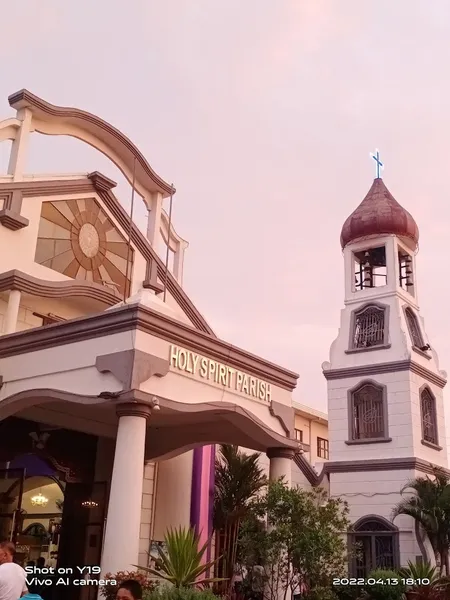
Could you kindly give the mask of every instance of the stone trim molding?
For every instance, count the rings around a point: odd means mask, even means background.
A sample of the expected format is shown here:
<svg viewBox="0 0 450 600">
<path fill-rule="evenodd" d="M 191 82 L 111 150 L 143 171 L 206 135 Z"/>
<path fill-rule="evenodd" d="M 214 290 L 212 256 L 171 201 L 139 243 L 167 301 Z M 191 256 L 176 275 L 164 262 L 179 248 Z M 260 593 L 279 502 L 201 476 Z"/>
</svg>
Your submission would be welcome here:
<svg viewBox="0 0 450 600">
<path fill-rule="evenodd" d="M 296 465 L 305 477 L 309 483 L 313 486 L 318 486 L 322 481 L 326 472 L 322 471 L 320 476 L 308 460 L 304 456 L 300 454 L 295 454 L 294 461 Z"/>
<path fill-rule="evenodd" d="M 145 278 L 143 284 L 143 289 L 150 289 L 154 291 L 157 296 L 162 293 L 164 289 L 163 285 L 157 281 L 157 265 L 155 260 L 152 259 L 147 261 L 146 268 Z"/>
<path fill-rule="evenodd" d="M 108 422 L 96 421 L 97 426 L 101 425 L 102 435 L 115 439 L 117 427 L 114 417 L 115 413 L 121 416 L 134 415 L 146 418 L 151 414 L 149 425 L 150 433 L 146 440 L 146 460 L 153 460 L 176 455 L 181 448 L 185 451 L 204 445 L 210 445 L 218 443 L 229 443 L 245 447 L 252 447 L 261 452 L 266 452 L 268 448 L 285 448 L 290 450 L 290 456 L 298 451 L 298 443 L 273 430 L 250 411 L 235 403 L 225 401 L 193 403 L 180 402 L 135 389 L 119 392 L 104 391 L 95 396 L 88 396 L 62 390 L 42 388 L 25 390 L 2 398 L 0 402 L 0 419 L 14 415 L 27 408 L 53 402 L 65 402 L 87 407 L 104 407 L 105 415 L 109 414 Z M 176 417 L 172 423 L 171 416 Z M 219 422 L 219 427 L 213 429 Z"/>
<path fill-rule="evenodd" d="M 278 458 L 284 458 L 292 460 L 293 459 L 295 455 L 295 451 L 293 449 L 287 448 L 269 448 L 266 453 L 269 459 Z"/>
<path fill-rule="evenodd" d="M 297 454 L 294 459 L 296 464 L 312 486 L 320 486 L 325 477 L 335 473 L 365 472 L 376 471 L 390 471 L 399 470 L 418 471 L 424 474 L 433 475 L 436 469 L 450 475 L 450 470 L 432 463 L 413 457 L 389 459 L 372 459 L 352 461 L 332 461 L 325 463 L 323 469 L 319 475 L 304 456 Z"/>
<path fill-rule="evenodd" d="M 127 331 L 139 330 L 228 365 L 284 389 L 291 391 L 296 387 L 298 375 L 286 369 L 210 335 L 160 313 L 138 305 L 127 305 L 89 316 L 56 323 L 42 328 L 35 328 L 7 335 L 0 336 L 0 358 L 28 353 L 44 349 Z"/>
<path fill-rule="evenodd" d="M 3 201 L 3 206 L 0 212 L 0 223 L 7 228 L 14 231 L 26 227 L 29 223 L 28 219 L 21 216 L 22 198 L 21 190 L 18 189 L 14 190 L 5 189 L 3 185 L 0 184 L 0 197 Z"/>
<path fill-rule="evenodd" d="M 131 416 L 135 416 L 144 418 L 147 420 L 149 419 L 152 413 L 152 405 L 144 403 L 132 402 L 128 402 L 116 405 L 116 413 L 118 417 Z"/>
<path fill-rule="evenodd" d="M 53 105 L 33 94 L 25 88 L 13 94 L 8 97 L 9 105 L 17 110 L 25 108 L 29 109 L 38 123 L 34 126 L 34 130 L 51 135 L 66 135 L 80 139 L 92 146 L 107 156 L 121 171 L 131 185 L 135 166 L 135 187 L 139 194 L 144 197 L 144 202 L 148 202 L 149 193 L 160 192 L 165 198 L 176 190 L 156 174 L 138 148 L 120 131 L 102 119 L 88 112 L 74 108 Z"/>
<path fill-rule="evenodd" d="M 119 295 L 112 289 L 90 281 L 75 280 L 67 281 L 49 281 L 39 279 L 18 270 L 13 270 L 0 274 L 0 292 L 16 290 L 32 295 L 47 298 L 56 298 L 87 297 L 98 301 L 108 306 L 112 306 L 121 301 Z"/>
<path fill-rule="evenodd" d="M 295 411 L 292 406 L 288 406 L 279 402 L 272 400 L 269 407 L 269 412 L 273 417 L 277 418 L 286 434 L 288 438 L 292 438 L 293 436 L 295 420 Z"/>
<path fill-rule="evenodd" d="M 169 372 L 169 360 L 152 355 L 139 350 L 134 349 L 109 354 L 105 355 L 97 356 L 96 363 L 96 367 L 100 373 L 111 372 L 123 385 L 123 390 L 139 389 L 140 385 L 152 377 L 152 376 L 163 377 Z"/>
<path fill-rule="evenodd" d="M 390 306 L 373 301 L 369 301 L 358 308 L 356 308 L 351 312 L 350 323 L 350 328 L 348 349 L 344 352 L 347 354 L 352 354 L 361 352 L 365 352 L 377 350 L 387 349 L 391 347 L 388 341 L 389 337 L 390 310 Z M 365 348 L 355 348 L 353 345 L 356 317 L 367 309 L 372 306 L 383 311 L 384 315 L 384 320 L 383 343 L 378 345 Z"/>
<path fill-rule="evenodd" d="M 87 194 L 96 193 L 118 224 L 125 231 L 129 231 L 130 217 L 111 190 L 117 185 L 116 183 L 99 172 L 95 171 L 85 178 L 37 181 L 29 181 L 0 183 L 0 196 L 2 191 L 11 192 L 17 190 L 21 191 L 23 197 L 39 197 L 56 195 Z M 152 287 L 157 293 L 162 291 L 162 286 L 159 282 L 155 282 L 156 276 L 165 281 L 166 268 L 164 263 L 145 236 L 133 222 L 131 239 L 136 249 L 147 260 L 147 275 L 143 285 L 150 288 L 153 284 L 157 287 Z M 167 290 L 197 329 L 214 335 L 214 332 L 172 275 L 169 270 L 167 274 Z"/>
<path fill-rule="evenodd" d="M 447 380 L 442 376 L 435 373 L 410 359 L 400 361 L 396 361 L 385 363 L 373 364 L 346 368 L 323 370 L 324 377 L 328 380 L 333 380 L 357 377 L 364 377 L 402 371 L 410 371 L 422 377 L 440 388 L 445 387 Z"/>
<path fill-rule="evenodd" d="M 350 445 L 371 443 L 388 442 L 392 440 L 389 437 L 388 411 L 387 394 L 387 386 L 370 379 L 364 379 L 355 386 L 347 391 L 347 407 L 348 429 L 348 439 L 345 444 L 352 444 Z M 383 436 L 378 438 L 372 438 L 362 439 L 354 438 L 353 408 L 354 402 L 354 394 L 366 385 L 371 385 L 382 392 L 383 428 Z"/>
</svg>

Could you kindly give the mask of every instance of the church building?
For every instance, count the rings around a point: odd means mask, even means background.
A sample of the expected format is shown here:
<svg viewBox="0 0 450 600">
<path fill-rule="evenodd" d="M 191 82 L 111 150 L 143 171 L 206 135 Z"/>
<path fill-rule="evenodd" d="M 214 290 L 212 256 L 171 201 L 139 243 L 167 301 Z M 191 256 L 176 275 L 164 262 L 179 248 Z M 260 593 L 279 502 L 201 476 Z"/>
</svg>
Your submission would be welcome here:
<svg viewBox="0 0 450 600">
<path fill-rule="evenodd" d="M 399 566 L 431 555 L 426 541 L 408 517 L 390 518 L 403 485 L 414 476 L 433 473 L 434 466 L 448 468 L 443 400 L 446 377 L 428 340 L 419 311 L 416 262 L 419 234 L 414 218 L 396 202 L 380 177 L 342 228 L 341 241 L 345 264 L 344 304 L 337 337 L 331 347 L 329 361 L 322 365 L 328 388 L 328 415 L 292 401 L 299 375 L 220 339 L 183 289 L 184 256 L 188 243 L 174 229 L 170 207 L 176 190 L 153 170 L 143 154 L 123 133 L 99 117 L 82 110 L 54 105 L 24 89 L 8 97 L 15 114 L 0 122 L 0 141 L 12 144 L 7 171 L 0 179 L 0 538 L 15 541 L 21 563 L 41 557 L 57 566 L 100 565 L 104 575 L 147 565 L 154 544 L 162 541 L 169 526 L 194 526 L 204 541 L 211 535 L 216 445 L 226 443 L 259 452 L 270 477 L 306 488 L 319 485 L 348 502 L 354 527 L 348 538 L 361 544 L 362 554 L 348 564 L 351 573 L 362 576 L 377 566 Z M 104 154 L 126 179 L 133 190 L 133 202 L 143 202 L 148 217 L 144 232 L 124 209 L 115 194 L 116 183 L 100 172 L 42 175 L 26 171 L 30 135 L 74 137 Z M 63 589 L 62 598 L 94 600 L 96 589 Z"/>
</svg>

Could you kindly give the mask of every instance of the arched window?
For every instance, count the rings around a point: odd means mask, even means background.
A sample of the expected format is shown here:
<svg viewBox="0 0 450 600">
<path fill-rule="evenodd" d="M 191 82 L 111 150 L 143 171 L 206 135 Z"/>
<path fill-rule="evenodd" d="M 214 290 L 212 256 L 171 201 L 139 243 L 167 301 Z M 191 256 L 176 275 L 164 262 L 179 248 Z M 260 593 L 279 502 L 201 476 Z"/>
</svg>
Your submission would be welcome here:
<svg viewBox="0 0 450 600">
<path fill-rule="evenodd" d="M 409 332 L 412 342 L 413 346 L 420 349 L 424 347 L 424 342 L 423 338 L 417 317 L 413 310 L 409 307 L 406 307 L 404 311 L 407 324 Z"/>
<path fill-rule="evenodd" d="M 430 389 L 426 386 L 421 390 L 420 397 L 421 418 L 422 426 L 422 441 L 426 443 L 438 446 L 439 441 L 438 434 L 436 408 L 436 400 Z"/>
<path fill-rule="evenodd" d="M 396 569 L 399 565 L 399 548 L 398 529 L 392 524 L 384 518 L 374 515 L 370 515 L 361 519 L 354 525 L 353 530 L 349 535 L 349 540 L 353 547 L 356 543 L 356 556 L 352 561 L 350 568 L 352 575 L 363 578 L 367 577 L 372 570 L 377 569 Z"/>
<path fill-rule="evenodd" d="M 364 441 L 384 440 L 388 437 L 387 426 L 386 390 L 384 386 L 377 385 L 375 382 L 363 382 L 356 389 L 349 391 L 349 415 L 350 419 L 349 426 L 349 430 L 350 440 L 363 442 Z"/>
<path fill-rule="evenodd" d="M 387 328 L 386 307 L 371 304 L 364 307 L 358 311 L 354 311 L 353 318 L 351 345 L 351 349 L 367 349 L 385 345 L 387 342 Z"/>
</svg>

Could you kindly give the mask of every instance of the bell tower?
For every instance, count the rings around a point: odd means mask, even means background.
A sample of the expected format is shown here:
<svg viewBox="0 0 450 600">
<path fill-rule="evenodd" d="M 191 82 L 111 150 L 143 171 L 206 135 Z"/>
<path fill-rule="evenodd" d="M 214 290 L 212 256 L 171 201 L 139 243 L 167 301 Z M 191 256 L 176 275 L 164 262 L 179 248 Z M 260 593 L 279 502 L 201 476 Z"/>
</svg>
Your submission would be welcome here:
<svg viewBox="0 0 450 600">
<path fill-rule="evenodd" d="M 330 426 L 330 460 L 347 460 L 354 455 L 355 445 L 360 445 L 359 454 L 369 457 L 395 458 L 401 456 L 415 457 L 443 466 L 447 466 L 446 439 L 442 391 L 446 376 L 439 368 L 437 355 L 428 340 L 419 310 L 416 260 L 419 232 L 413 217 L 394 199 L 381 178 L 376 178 L 363 201 L 344 223 L 341 234 L 341 242 L 345 265 L 345 293 L 339 333 L 330 350 L 330 361 L 323 364 L 324 374 L 328 381 L 328 395 Z M 337 439 L 331 429 L 348 421 L 347 439 L 341 430 Z M 344 391 L 343 381 L 347 384 L 344 404 L 339 404 L 336 397 L 337 389 Z M 359 391 L 355 391 L 359 384 L 364 384 Z M 349 396 L 360 398 L 357 403 Z"/>
<path fill-rule="evenodd" d="M 394 505 L 401 500 L 400 490 L 409 479 L 432 472 L 433 466 L 447 467 L 446 431 L 444 418 L 443 389 L 446 383 L 446 373 L 440 370 L 437 354 L 427 336 L 418 303 L 418 274 L 416 270 L 419 230 L 412 216 L 394 198 L 381 178 L 377 177 L 362 202 L 347 219 L 342 227 L 341 242 L 345 266 L 344 307 L 341 312 L 338 336 L 331 345 L 329 361 L 322 364 L 324 376 L 327 380 L 330 452 L 330 493 L 349 501 L 351 519 L 356 522 L 370 515 L 380 517 L 379 527 L 389 522 Z M 411 522 L 401 517 L 403 532 L 399 534 L 400 544 L 394 563 L 405 564 L 420 554 Z"/>
</svg>

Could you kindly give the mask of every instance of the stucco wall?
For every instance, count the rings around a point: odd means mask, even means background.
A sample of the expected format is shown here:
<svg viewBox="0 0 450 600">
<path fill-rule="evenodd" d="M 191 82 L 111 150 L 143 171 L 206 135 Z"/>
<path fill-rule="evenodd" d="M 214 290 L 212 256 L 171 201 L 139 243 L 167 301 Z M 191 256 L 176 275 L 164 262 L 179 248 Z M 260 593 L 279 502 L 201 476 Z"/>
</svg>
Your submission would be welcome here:
<svg viewBox="0 0 450 600">
<path fill-rule="evenodd" d="M 399 471 L 335 473 L 331 474 L 331 497 L 340 497 L 348 502 L 350 510 L 349 518 L 353 523 L 362 517 L 369 515 L 377 515 L 391 521 L 393 508 L 402 498 L 400 491 L 406 482 L 417 474 L 413 471 Z M 401 565 L 406 565 L 409 560 L 414 562 L 421 553 L 416 539 L 413 519 L 403 515 L 396 518 L 394 524 L 399 528 L 400 554 Z"/>
</svg>

